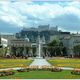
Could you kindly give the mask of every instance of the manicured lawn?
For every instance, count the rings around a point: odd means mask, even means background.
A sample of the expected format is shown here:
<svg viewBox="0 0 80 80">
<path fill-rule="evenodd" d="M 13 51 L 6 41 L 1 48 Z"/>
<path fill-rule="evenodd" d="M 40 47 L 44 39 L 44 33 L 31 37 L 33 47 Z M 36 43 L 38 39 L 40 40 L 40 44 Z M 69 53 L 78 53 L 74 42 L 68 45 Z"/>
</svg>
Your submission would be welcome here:
<svg viewBox="0 0 80 80">
<path fill-rule="evenodd" d="M 75 75 L 71 74 L 71 71 L 63 70 L 62 72 L 58 72 L 44 71 L 40 71 L 36 70 L 36 71 L 22 72 L 17 72 L 16 70 L 14 75 L 12 75 L 0 77 L 0 79 L 80 79 L 80 75 Z M 0 59 L 0 68 L 9 68 L 18 67 L 25 66 L 29 65 L 32 61 L 33 60 L 25 59 Z M 60 66 L 71 67 L 80 68 L 80 59 L 49 59 L 51 60 L 47 60 L 54 66 Z"/>
<path fill-rule="evenodd" d="M 0 77 L 0 79 L 76 79 L 74 78 L 79 79 L 80 79 L 80 75 L 73 75 L 72 76 L 71 71 L 66 71 L 58 72 L 44 71 L 31 71 L 29 72 L 17 72 L 13 75 L 2 77 Z"/>
<path fill-rule="evenodd" d="M 54 66 L 69 67 L 78 68 L 80 68 L 80 59 L 51 59 L 53 60 L 48 60 L 48 62 L 49 62 Z"/>
<path fill-rule="evenodd" d="M 11 68 L 16 67 L 25 66 L 29 65 L 32 61 L 33 60 L 23 59 L 0 59 L 0 68 Z"/>
</svg>

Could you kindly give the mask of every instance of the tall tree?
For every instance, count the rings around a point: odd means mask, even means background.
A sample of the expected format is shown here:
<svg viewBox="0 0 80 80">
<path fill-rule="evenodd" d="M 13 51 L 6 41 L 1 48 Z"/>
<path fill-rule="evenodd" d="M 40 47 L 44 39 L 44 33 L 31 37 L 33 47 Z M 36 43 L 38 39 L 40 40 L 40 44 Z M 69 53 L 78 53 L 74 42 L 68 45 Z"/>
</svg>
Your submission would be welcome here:
<svg viewBox="0 0 80 80">
<path fill-rule="evenodd" d="M 58 55 L 57 54 L 58 49 L 57 51 L 57 49 L 59 45 L 59 41 L 58 40 L 54 40 L 48 44 L 48 49 L 49 47 L 48 51 L 50 52 L 51 57 L 54 56 Z"/>
<path fill-rule="evenodd" d="M 75 45 L 77 46 L 74 46 L 73 50 L 75 54 L 75 56 L 80 57 L 80 45 Z"/>
<path fill-rule="evenodd" d="M 63 43 L 58 40 L 54 40 L 48 44 L 49 51 L 52 57 L 53 56 L 65 56 L 63 55 L 67 53 L 62 54 L 64 53 L 62 52 L 66 52 L 66 49 L 64 48 Z"/>
</svg>

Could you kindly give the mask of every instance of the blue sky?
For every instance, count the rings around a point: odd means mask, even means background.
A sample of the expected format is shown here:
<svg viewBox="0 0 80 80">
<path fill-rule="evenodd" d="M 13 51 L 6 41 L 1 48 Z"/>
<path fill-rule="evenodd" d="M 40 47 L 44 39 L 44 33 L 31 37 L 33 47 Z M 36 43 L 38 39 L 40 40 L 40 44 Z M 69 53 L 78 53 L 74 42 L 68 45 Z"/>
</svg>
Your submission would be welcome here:
<svg viewBox="0 0 80 80">
<path fill-rule="evenodd" d="M 19 31 L 24 27 L 28 28 L 29 27 L 36 27 L 41 24 L 41 25 L 50 24 L 51 27 L 55 27 L 56 25 L 60 27 L 58 28 L 65 31 L 78 32 L 76 31 L 80 32 L 80 2 L 77 0 L 78 1 L 72 0 L 56 0 L 58 1 L 54 0 L 32 0 L 34 1 L 28 0 L 22 0 L 24 1 L 20 0 L 0 0 L 0 33 L 14 33 Z"/>
</svg>

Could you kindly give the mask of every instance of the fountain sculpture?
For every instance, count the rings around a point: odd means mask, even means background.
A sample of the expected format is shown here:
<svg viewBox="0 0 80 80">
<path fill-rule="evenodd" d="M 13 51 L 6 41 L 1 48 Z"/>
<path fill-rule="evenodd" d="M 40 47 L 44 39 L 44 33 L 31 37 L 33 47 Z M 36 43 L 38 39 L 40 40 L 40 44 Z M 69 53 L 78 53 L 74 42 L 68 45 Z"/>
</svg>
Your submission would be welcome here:
<svg viewBox="0 0 80 80">
<path fill-rule="evenodd" d="M 38 40 L 37 47 L 38 45 L 37 52 L 37 56 L 34 60 L 30 65 L 31 66 L 39 66 L 40 67 L 46 65 L 46 66 L 50 66 L 52 65 L 48 63 L 46 59 L 43 59 L 41 53 L 42 55 L 42 41 L 40 40 L 40 36 L 38 36 Z"/>
</svg>

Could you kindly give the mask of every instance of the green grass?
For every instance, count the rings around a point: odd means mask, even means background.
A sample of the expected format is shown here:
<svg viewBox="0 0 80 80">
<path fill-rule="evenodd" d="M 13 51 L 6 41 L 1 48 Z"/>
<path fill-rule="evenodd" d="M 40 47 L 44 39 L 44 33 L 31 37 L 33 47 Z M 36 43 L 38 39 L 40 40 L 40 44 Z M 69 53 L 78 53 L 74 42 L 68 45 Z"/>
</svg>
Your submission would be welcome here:
<svg viewBox="0 0 80 80">
<path fill-rule="evenodd" d="M 11 68 L 16 67 L 25 66 L 29 65 L 32 61 L 33 60 L 23 59 L 0 59 L 0 68 Z"/>
<path fill-rule="evenodd" d="M 66 71 L 58 72 L 44 71 L 32 71 L 28 72 L 17 72 L 13 75 L 8 76 L 0 77 L 0 79 L 80 79 L 80 75 L 73 75 L 72 76 L 71 71 Z"/>
<path fill-rule="evenodd" d="M 52 64 L 54 66 L 67 67 L 80 68 L 80 59 L 51 59 L 53 60 L 48 60 L 48 62 Z"/>
<path fill-rule="evenodd" d="M 57 72 L 45 71 L 37 71 L 23 72 L 17 72 L 16 70 L 14 75 L 7 76 L 1 77 L 0 78 L 1 79 L 80 79 L 80 75 L 73 75 L 72 76 L 71 71 L 65 71 L 65 70 L 61 72 Z M 32 61 L 33 60 L 23 59 L 0 59 L 0 68 L 7 68 L 16 67 L 25 66 L 29 65 Z M 53 59 L 51 60 L 47 60 L 54 66 L 60 66 L 71 67 L 80 68 L 80 59 Z"/>
</svg>

